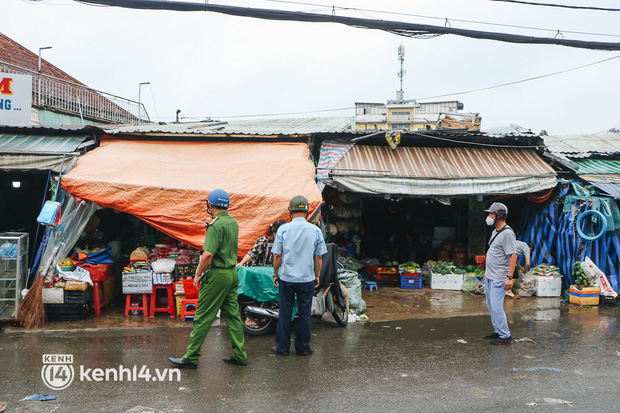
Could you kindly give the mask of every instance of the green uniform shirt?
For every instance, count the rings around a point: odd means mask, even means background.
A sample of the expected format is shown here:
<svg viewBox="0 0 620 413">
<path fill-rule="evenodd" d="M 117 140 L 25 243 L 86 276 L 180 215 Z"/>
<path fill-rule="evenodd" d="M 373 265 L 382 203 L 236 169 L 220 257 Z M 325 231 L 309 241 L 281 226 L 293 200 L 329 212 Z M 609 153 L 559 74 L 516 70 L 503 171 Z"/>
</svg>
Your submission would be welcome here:
<svg viewBox="0 0 620 413">
<path fill-rule="evenodd" d="M 239 227 L 235 219 L 225 210 L 216 214 L 217 219 L 214 224 L 208 227 L 205 236 L 205 241 L 203 246 L 203 250 L 213 254 L 213 258 L 211 262 L 211 266 L 217 268 L 231 268 L 235 267 L 237 263 Z"/>
</svg>

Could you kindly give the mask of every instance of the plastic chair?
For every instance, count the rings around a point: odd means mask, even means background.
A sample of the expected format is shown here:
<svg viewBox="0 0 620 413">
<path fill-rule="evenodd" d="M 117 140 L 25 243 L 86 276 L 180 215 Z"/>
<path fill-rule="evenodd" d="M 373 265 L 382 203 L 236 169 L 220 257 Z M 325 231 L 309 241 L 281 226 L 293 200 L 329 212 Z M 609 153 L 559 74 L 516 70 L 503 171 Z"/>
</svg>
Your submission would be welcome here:
<svg viewBox="0 0 620 413">
<path fill-rule="evenodd" d="M 153 291 L 150 298 L 150 317 L 154 317 L 156 312 L 168 312 L 170 315 L 170 317 L 175 317 L 176 313 L 175 302 L 173 295 L 173 287 L 172 283 L 167 285 L 153 285 Z M 157 290 L 162 290 L 166 291 L 167 297 L 167 306 L 163 307 L 156 307 L 157 295 Z"/>
<path fill-rule="evenodd" d="M 187 318 L 194 318 L 196 310 L 198 306 L 198 298 L 200 285 L 197 290 L 194 285 L 193 280 L 183 280 L 184 289 L 185 293 L 185 297 L 181 301 L 181 314 L 180 316 L 181 320 L 185 320 Z"/>
<path fill-rule="evenodd" d="M 148 294 L 142 294 L 142 306 L 132 307 L 131 302 L 136 299 L 137 294 L 127 294 L 126 297 L 125 316 L 129 316 L 129 310 L 138 311 L 142 311 L 144 316 L 148 318 L 149 312 Z"/>
<path fill-rule="evenodd" d="M 364 284 L 364 289 L 367 289 L 372 292 L 373 288 L 378 291 L 378 287 L 377 282 L 373 281 L 366 281 L 365 286 Z"/>
</svg>

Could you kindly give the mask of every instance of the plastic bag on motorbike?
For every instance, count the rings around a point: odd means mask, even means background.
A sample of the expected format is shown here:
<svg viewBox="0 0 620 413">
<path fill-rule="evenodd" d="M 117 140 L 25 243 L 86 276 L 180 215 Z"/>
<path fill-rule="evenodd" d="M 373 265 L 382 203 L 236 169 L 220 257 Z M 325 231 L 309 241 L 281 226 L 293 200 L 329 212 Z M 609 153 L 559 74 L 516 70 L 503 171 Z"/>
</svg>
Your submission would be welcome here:
<svg viewBox="0 0 620 413">
<path fill-rule="evenodd" d="M 362 286 L 361 282 L 358 278 L 358 274 L 356 272 L 344 270 L 339 270 L 338 276 L 340 283 L 346 287 L 349 297 L 349 309 L 353 311 L 356 314 L 361 314 L 367 309 L 366 302 L 362 298 Z"/>
</svg>

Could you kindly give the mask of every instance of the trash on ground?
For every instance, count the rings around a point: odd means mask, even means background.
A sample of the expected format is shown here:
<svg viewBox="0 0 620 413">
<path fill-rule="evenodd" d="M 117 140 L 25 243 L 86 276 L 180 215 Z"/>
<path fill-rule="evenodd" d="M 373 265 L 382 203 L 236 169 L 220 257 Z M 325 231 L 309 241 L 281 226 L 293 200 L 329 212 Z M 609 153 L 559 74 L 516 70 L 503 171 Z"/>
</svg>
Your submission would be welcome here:
<svg viewBox="0 0 620 413">
<path fill-rule="evenodd" d="M 28 401 L 45 401 L 56 400 L 58 396 L 54 395 L 42 395 L 38 394 L 36 395 L 32 395 L 28 396 L 23 400 Z"/>
<path fill-rule="evenodd" d="M 358 322 L 362 319 L 361 318 L 359 315 L 355 314 L 349 314 L 348 317 L 348 321 L 349 323 Z"/>
<path fill-rule="evenodd" d="M 464 344 L 467 344 L 468 342 L 466 340 L 462 339 L 458 339 L 457 342 Z"/>
<path fill-rule="evenodd" d="M 536 344 L 536 342 L 530 338 L 524 337 L 525 338 L 516 339 L 515 342 L 526 342 L 534 344 Z"/>
<path fill-rule="evenodd" d="M 601 347 L 594 345 L 590 345 L 590 347 L 600 349 Z"/>
<path fill-rule="evenodd" d="M 562 370 L 557 368 L 549 367 L 533 367 L 529 368 L 522 371 L 528 371 L 543 370 L 547 370 L 559 372 L 562 372 Z"/>
<path fill-rule="evenodd" d="M 572 403 L 572 402 L 567 401 L 559 399 L 547 398 L 542 399 L 547 403 L 549 404 L 556 405 L 567 405 L 571 407 L 574 407 Z"/>
</svg>

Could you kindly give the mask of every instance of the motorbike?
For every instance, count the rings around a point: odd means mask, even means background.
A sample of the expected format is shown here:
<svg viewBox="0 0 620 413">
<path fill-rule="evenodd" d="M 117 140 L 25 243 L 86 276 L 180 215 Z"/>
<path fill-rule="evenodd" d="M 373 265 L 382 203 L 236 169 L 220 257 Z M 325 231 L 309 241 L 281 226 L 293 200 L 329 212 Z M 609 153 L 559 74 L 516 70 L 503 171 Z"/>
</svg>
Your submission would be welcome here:
<svg viewBox="0 0 620 413">
<path fill-rule="evenodd" d="M 251 267 L 246 269 L 240 269 L 240 293 L 238 297 L 241 317 L 245 333 L 252 335 L 261 335 L 274 331 L 279 317 L 278 290 L 272 285 L 272 277 L 273 271 L 272 267 Z M 322 317 L 325 312 L 329 312 L 340 327 L 345 327 L 348 323 L 348 315 L 346 298 L 337 277 L 337 246 L 331 243 L 327 245 L 328 252 L 323 255 L 323 263 L 319 278 L 319 285 L 314 291 L 312 306 L 312 315 Z"/>
</svg>

